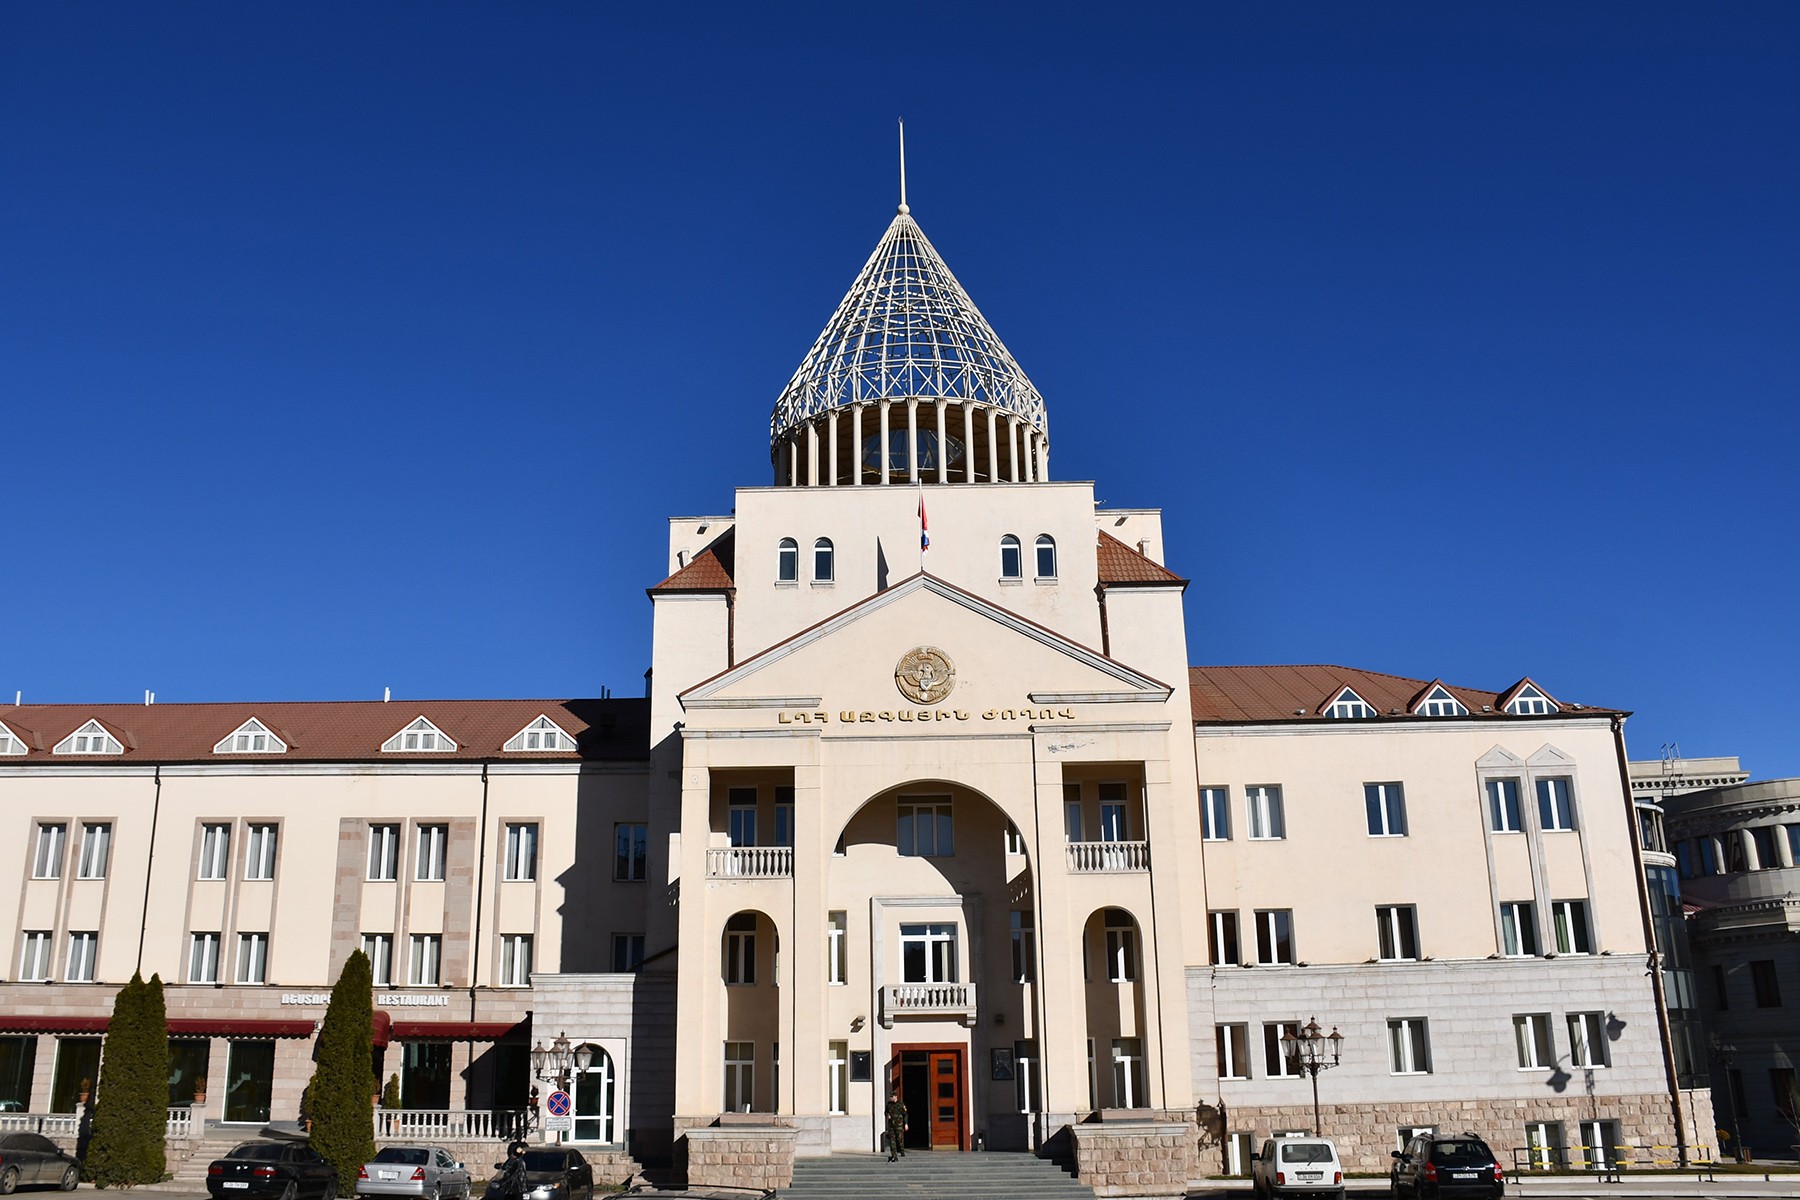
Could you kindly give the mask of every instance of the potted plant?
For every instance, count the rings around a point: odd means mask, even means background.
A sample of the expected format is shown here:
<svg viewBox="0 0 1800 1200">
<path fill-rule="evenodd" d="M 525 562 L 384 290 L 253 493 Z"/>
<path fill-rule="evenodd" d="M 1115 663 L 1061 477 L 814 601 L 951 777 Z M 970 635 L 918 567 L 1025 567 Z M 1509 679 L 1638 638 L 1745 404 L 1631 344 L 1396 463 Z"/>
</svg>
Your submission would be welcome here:
<svg viewBox="0 0 1800 1200">
<path fill-rule="evenodd" d="M 200 1075 L 195 1077 L 193 1088 L 193 1098 L 192 1103 L 197 1106 L 205 1104 L 207 1093 L 207 1076 Z"/>
</svg>

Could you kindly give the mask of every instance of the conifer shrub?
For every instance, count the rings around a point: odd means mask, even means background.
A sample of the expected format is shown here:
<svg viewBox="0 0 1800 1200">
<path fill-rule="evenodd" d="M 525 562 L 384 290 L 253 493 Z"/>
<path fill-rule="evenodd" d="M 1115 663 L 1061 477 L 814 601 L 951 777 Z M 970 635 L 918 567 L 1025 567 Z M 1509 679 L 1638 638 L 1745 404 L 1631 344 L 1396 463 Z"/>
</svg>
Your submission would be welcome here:
<svg viewBox="0 0 1800 1200">
<path fill-rule="evenodd" d="M 310 1145 L 337 1169 L 339 1196 L 352 1196 L 360 1167 L 374 1156 L 373 1100 L 377 1082 L 372 1063 L 372 978 L 370 962 L 360 949 L 351 954 L 334 986 L 317 1045 L 316 1066 L 307 1091 L 307 1113 L 311 1122 Z"/>
<path fill-rule="evenodd" d="M 118 993 L 103 1045 L 101 1070 L 92 1133 L 84 1174 L 99 1187 L 160 1183 L 165 1174 L 169 1055 L 163 983 L 155 974 L 148 984 L 137 973 Z"/>
</svg>

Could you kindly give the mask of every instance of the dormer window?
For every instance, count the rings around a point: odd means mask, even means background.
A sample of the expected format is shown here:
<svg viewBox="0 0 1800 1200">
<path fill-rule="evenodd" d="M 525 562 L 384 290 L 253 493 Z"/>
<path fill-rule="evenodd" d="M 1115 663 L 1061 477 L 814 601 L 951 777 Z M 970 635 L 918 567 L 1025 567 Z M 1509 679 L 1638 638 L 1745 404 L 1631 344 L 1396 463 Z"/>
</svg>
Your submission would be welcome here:
<svg viewBox="0 0 1800 1200">
<path fill-rule="evenodd" d="M 251 718 L 214 746 L 214 754 L 274 754 L 285 753 L 288 748 L 286 744 L 257 719 Z"/>
<path fill-rule="evenodd" d="M 792 583 L 797 581 L 798 573 L 798 544 L 793 538 L 782 538 L 778 544 L 777 582 Z"/>
<path fill-rule="evenodd" d="M 1039 535 L 1035 543 L 1036 567 L 1036 578 L 1040 580 L 1052 580 L 1057 577 L 1056 545 L 1053 538 L 1048 535 Z"/>
<path fill-rule="evenodd" d="M 816 540 L 813 549 L 814 557 L 813 582 L 827 583 L 834 581 L 834 546 L 829 538 L 821 538 Z"/>
<path fill-rule="evenodd" d="M 1514 697 L 1505 707 L 1505 711 L 1512 715 L 1547 715 L 1558 711 L 1555 703 L 1533 684 L 1527 682 L 1520 687 Z"/>
<path fill-rule="evenodd" d="M 0 757 L 13 756 L 23 756 L 29 754 L 29 748 L 23 740 L 4 724 L 0 722 Z"/>
<path fill-rule="evenodd" d="M 1443 685 L 1438 684 L 1426 695 L 1416 710 L 1421 715 L 1432 717 L 1451 717 L 1468 715 L 1467 707 L 1449 693 Z"/>
<path fill-rule="evenodd" d="M 999 549 L 1000 557 L 1000 578 L 1004 580 L 1018 580 L 1022 578 L 1022 547 L 1019 537 L 1008 534 L 1001 538 Z"/>
<path fill-rule="evenodd" d="M 54 755 L 117 755 L 123 753 L 123 746 L 95 720 L 90 720 L 56 745 L 53 750 Z"/>
<path fill-rule="evenodd" d="M 1337 695 L 1325 711 L 1325 716 L 1331 719 L 1357 719 L 1372 718 L 1377 715 L 1376 710 L 1365 701 L 1351 688 L 1345 687 Z"/>
<path fill-rule="evenodd" d="M 509 752 L 554 751 L 571 751 L 577 748 L 574 738 L 544 715 L 540 715 L 506 742 L 502 748 Z"/>
<path fill-rule="evenodd" d="M 382 752 L 410 753 L 414 752 L 437 753 L 451 752 L 457 750 L 457 744 L 426 718 L 421 716 L 381 745 Z"/>
</svg>

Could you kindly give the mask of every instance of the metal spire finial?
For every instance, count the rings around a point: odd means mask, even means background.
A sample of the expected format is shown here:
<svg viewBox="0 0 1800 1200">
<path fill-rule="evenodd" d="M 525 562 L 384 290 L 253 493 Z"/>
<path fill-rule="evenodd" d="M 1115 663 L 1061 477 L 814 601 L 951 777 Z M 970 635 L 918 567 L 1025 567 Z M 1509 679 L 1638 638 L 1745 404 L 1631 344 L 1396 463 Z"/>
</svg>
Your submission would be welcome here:
<svg viewBox="0 0 1800 1200">
<path fill-rule="evenodd" d="M 910 210 L 906 199 L 906 179 L 904 133 L 904 120 L 899 118 L 899 167 L 900 201 L 897 211 L 901 214 L 908 214 Z"/>
</svg>

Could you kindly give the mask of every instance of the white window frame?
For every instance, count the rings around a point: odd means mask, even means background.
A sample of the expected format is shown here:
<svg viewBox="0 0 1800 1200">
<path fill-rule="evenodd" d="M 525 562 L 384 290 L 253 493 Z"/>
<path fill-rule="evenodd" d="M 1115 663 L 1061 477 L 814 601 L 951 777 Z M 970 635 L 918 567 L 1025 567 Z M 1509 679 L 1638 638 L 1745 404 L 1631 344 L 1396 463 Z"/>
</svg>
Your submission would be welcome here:
<svg viewBox="0 0 1800 1200">
<path fill-rule="evenodd" d="M 1611 1067 L 1605 1013 L 1597 1011 L 1566 1013 L 1566 1023 L 1570 1045 L 1570 1060 L 1572 1066 L 1585 1069 L 1602 1069 Z"/>
<path fill-rule="evenodd" d="M 1123 910 L 1109 907 L 1104 914 L 1104 940 L 1108 981 L 1114 983 L 1135 983 L 1140 976 L 1140 959 L 1137 923 Z"/>
<path fill-rule="evenodd" d="M 412 934 L 409 938 L 408 987 L 438 987 L 442 980 L 442 936 L 438 934 Z"/>
<path fill-rule="evenodd" d="M 196 879 L 204 881 L 221 881 L 229 879 L 229 871 L 232 827 L 230 822 L 203 822 L 201 828 L 200 851 L 196 874 Z"/>
<path fill-rule="evenodd" d="M 419 882 L 444 882 L 446 878 L 447 858 L 448 824 L 439 822 L 429 822 L 415 825 L 415 846 L 414 881 Z"/>
<path fill-rule="evenodd" d="M 124 752 L 122 744 L 115 738 L 96 720 L 91 719 L 56 745 L 51 752 L 56 755 L 118 755 Z"/>
<path fill-rule="evenodd" d="M 755 986 L 757 982 L 757 920 L 753 913 L 737 913 L 727 920 L 724 935 L 724 983 L 728 986 Z"/>
<path fill-rule="evenodd" d="M 1029 909 L 1014 909 L 1008 914 L 1011 939 L 1013 983 L 1035 983 L 1036 971 L 1035 928 L 1035 914 Z"/>
<path fill-rule="evenodd" d="M 65 982 L 94 982 L 97 957 L 98 931 L 71 931 L 68 935 L 65 976 Z"/>
<path fill-rule="evenodd" d="M 235 982 L 241 985 L 262 985 L 267 983 L 267 961 L 270 935 L 266 932 L 242 932 L 238 936 Z"/>
<path fill-rule="evenodd" d="M 273 822 L 255 822 L 247 826 L 245 844 L 244 873 L 243 878 L 247 881 L 273 881 L 279 842 L 279 825 Z"/>
<path fill-rule="evenodd" d="M 785 537 L 779 540 L 777 550 L 777 567 L 775 581 L 779 584 L 793 584 L 798 582 L 798 544 L 796 539 Z"/>
<path fill-rule="evenodd" d="M 1418 710 L 1421 715 L 1432 717 L 1451 717 L 1468 715 L 1468 709 L 1440 684 L 1434 687 L 1421 703 Z"/>
<path fill-rule="evenodd" d="M 612 965 L 614 973 L 627 973 L 634 970 L 643 962 L 645 955 L 645 934 L 638 932 L 616 932 L 611 935 Z"/>
<path fill-rule="evenodd" d="M 1238 910 L 1210 910 L 1208 916 L 1209 938 L 1209 958 L 1213 966 L 1242 965 L 1242 943 Z M 1221 957 L 1221 952 L 1227 952 L 1225 957 Z"/>
<path fill-rule="evenodd" d="M 1594 954 L 1594 945 L 1587 901 L 1583 899 L 1552 901 L 1552 924 L 1557 954 L 1562 955 L 1581 956 Z"/>
<path fill-rule="evenodd" d="M 1247 837 L 1250 841 L 1285 840 L 1285 818 L 1281 785 L 1250 785 L 1245 788 Z"/>
<path fill-rule="evenodd" d="M 383 753 L 451 753 L 459 748 L 457 743 L 425 716 L 420 715 L 384 742 L 380 748 Z"/>
<path fill-rule="evenodd" d="M 221 944 L 221 933 L 214 931 L 202 931 L 191 933 L 187 981 L 193 984 L 214 984 L 220 982 L 219 967 Z"/>
<path fill-rule="evenodd" d="M 380 821 L 369 825 L 367 880 L 374 882 L 396 882 L 398 878 L 400 824 Z"/>
<path fill-rule="evenodd" d="M 898 799 L 896 810 L 896 850 L 901 857 L 954 857 L 954 811 L 951 798 L 946 796 L 903 796 Z"/>
<path fill-rule="evenodd" d="M 901 981 L 907 983 L 941 984 L 960 982 L 960 942 L 958 925 L 953 922 L 910 922 L 899 925 Z M 913 951 L 917 951 L 919 970 L 914 970 Z"/>
<path fill-rule="evenodd" d="M 1513 1015 L 1513 1022 L 1518 1070 L 1542 1070 L 1552 1068 L 1557 1060 L 1551 1028 L 1549 1013 L 1522 1013 Z"/>
<path fill-rule="evenodd" d="M 1386 905 L 1376 907 L 1378 930 L 1378 961 L 1387 962 L 1419 961 L 1419 949 L 1416 907 L 1412 905 Z"/>
<path fill-rule="evenodd" d="M 1220 1023 L 1215 1026 L 1215 1047 L 1218 1060 L 1218 1077 L 1222 1080 L 1247 1080 L 1252 1078 L 1248 1041 L 1248 1025 L 1244 1023 Z"/>
<path fill-rule="evenodd" d="M 1514 833 L 1523 832 L 1524 811 L 1522 807 L 1522 795 L 1521 780 L 1515 776 L 1502 776 L 1484 780 L 1484 791 L 1487 807 L 1488 827 L 1491 832 L 1504 833 Z"/>
<path fill-rule="evenodd" d="M 827 929 L 827 984 L 834 986 L 843 986 L 847 984 L 848 941 L 847 936 L 847 910 L 832 910 L 828 912 Z"/>
<path fill-rule="evenodd" d="M 1535 903 L 1531 901 L 1507 901 L 1500 904 L 1500 918 L 1502 937 L 1500 952 L 1503 958 L 1527 958 L 1539 956 L 1539 941 L 1536 923 Z"/>
<path fill-rule="evenodd" d="M 724 1084 L 723 1110 L 729 1112 L 750 1112 L 755 1104 L 755 1043 L 750 1041 L 737 1041 L 729 1040 L 724 1042 L 723 1052 Z"/>
<path fill-rule="evenodd" d="M 849 1060 L 848 1041 L 834 1040 L 828 1043 L 827 1070 L 828 1113 L 835 1115 L 845 1115 L 848 1111 Z"/>
<path fill-rule="evenodd" d="M 37 826 L 32 879 L 52 880 L 61 878 L 67 837 L 67 824 L 63 822 L 40 822 Z"/>
<path fill-rule="evenodd" d="M 1567 832 L 1577 829 L 1577 816 L 1572 777 L 1567 776 L 1539 776 L 1534 781 L 1534 792 L 1537 799 L 1540 829 L 1545 832 Z"/>
<path fill-rule="evenodd" d="M 1034 542 L 1034 580 L 1038 582 L 1054 581 L 1058 576 L 1057 548 L 1054 538 L 1047 534 L 1042 534 L 1037 536 Z"/>
<path fill-rule="evenodd" d="M 1113 1071 L 1113 1099 L 1115 1106 L 1128 1109 L 1145 1107 L 1145 1061 L 1143 1039 L 1138 1037 L 1119 1037 L 1111 1040 L 1111 1056 Z"/>
<path fill-rule="evenodd" d="M 1204 786 L 1199 789 L 1203 828 L 1203 841 L 1231 841 L 1231 818 L 1229 788 L 1222 786 Z"/>
<path fill-rule="evenodd" d="M 828 584 L 835 582 L 835 548 L 831 538 L 819 537 L 813 544 L 813 563 L 812 582 Z"/>
<path fill-rule="evenodd" d="M 1408 830 L 1403 783 L 1391 782 L 1364 783 L 1366 817 L 1369 837 L 1402 838 L 1408 836 Z"/>
<path fill-rule="evenodd" d="M 393 933 L 363 933 L 362 938 L 362 951 L 370 961 L 373 987 L 392 987 Z"/>
<path fill-rule="evenodd" d="M 1254 909 L 1254 920 L 1256 935 L 1257 964 L 1262 966 L 1277 965 L 1296 965 L 1297 953 L 1294 946 L 1293 914 L 1291 909 Z M 1288 958 L 1281 958 L 1281 931 L 1285 923 Z"/>
<path fill-rule="evenodd" d="M 1297 1036 L 1302 1024 L 1297 1018 L 1290 1021 L 1271 1022 L 1263 1025 L 1263 1046 L 1265 1079 L 1301 1079 L 1304 1073 L 1298 1055 L 1289 1057 L 1281 1052 L 1281 1038 L 1289 1033 Z"/>
<path fill-rule="evenodd" d="M 531 934 L 503 934 L 501 938 L 499 987 L 529 987 L 531 982 L 533 950 L 533 939 Z"/>
<path fill-rule="evenodd" d="M 27 930 L 22 933 L 19 982 L 42 982 L 51 979 L 53 947 L 53 932 L 48 930 Z"/>
<path fill-rule="evenodd" d="M 1391 1075 L 1420 1075 L 1432 1073 L 1427 1019 L 1423 1017 L 1389 1018 L 1387 1024 Z"/>
<path fill-rule="evenodd" d="M 218 742 L 213 749 L 213 754 L 281 754 L 287 752 L 289 746 L 257 718 L 250 718 Z"/>
<path fill-rule="evenodd" d="M 110 848 L 113 827 L 111 822 L 84 822 L 78 861 L 77 878 L 85 880 L 97 880 L 106 878 L 110 860 Z"/>
<path fill-rule="evenodd" d="M 1531 684 L 1527 682 L 1504 708 L 1509 715 L 1548 715 L 1557 711 L 1556 705 L 1542 691 Z"/>
<path fill-rule="evenodd" d="M 503 752 L 565 752 L 577 749 L 576 740 L 564 729 L 545 714 L 541 714 L 506 741 L 503 746 Z"/>
<path fill-rule="evenodd" d="M 1336 695 L 1332 701 L 1326 708 L 1323 715 L 1329 719 L 1343 720 L 1372 718 L 1378 715 L 1377 710 L 1366 702 L 1352 687 L 1345 686 Z"/>
<path fill-rule="evenodd" d="M 1007 534 L 1001 537 L 999 544 L 999 578 L 1003 581 L 1020 581 L 1023 577 L 1022 564 L 1023 560 L 1021 540 L 1015 535 Z"/>
<path fill-rule="evenodd" d="M 537 854 L 539 839 L 539 825 L 535 822 L 509 822 L 505 824 L 503 880 L 509 882 L 531 882 L 537 880 L 538 870 Z"/>
<path fill-rule="evenodd" d="M 614 872 L 612 877 L 618 881 L 641 882 L 647 880 L 648 842 L 648 825 L 644 822 L 617 822 L 615 826 Z"/>
<path fill-rule="evenodd" d="M 21 756 L 28 756 L 31 750 L 26 743 L 4 723 L 0 723 L 0 757 Z"/>
</svg>

